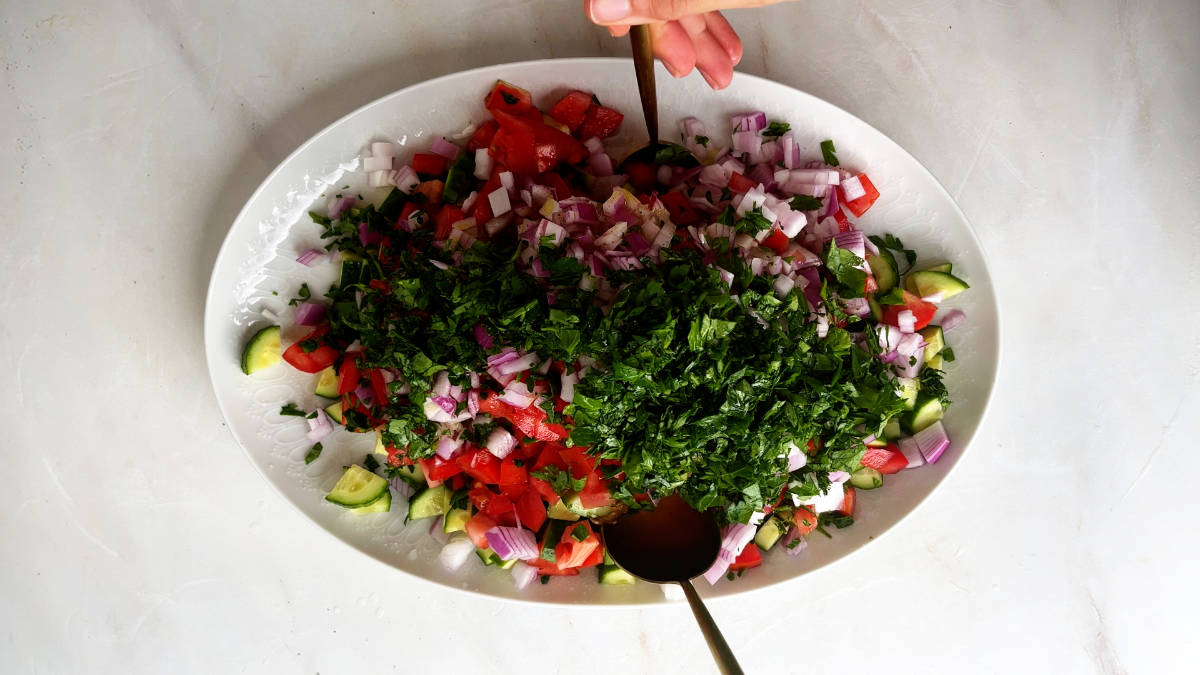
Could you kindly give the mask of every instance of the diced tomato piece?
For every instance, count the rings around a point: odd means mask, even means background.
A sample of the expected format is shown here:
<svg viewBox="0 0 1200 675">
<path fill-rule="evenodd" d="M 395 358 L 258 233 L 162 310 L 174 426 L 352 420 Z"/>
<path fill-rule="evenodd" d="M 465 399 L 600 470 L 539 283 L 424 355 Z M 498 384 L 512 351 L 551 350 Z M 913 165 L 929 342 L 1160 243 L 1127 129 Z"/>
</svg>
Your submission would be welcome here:
<svg viewBox="0 0 1200 675">
<path fill-rule="evenodd" d="M 456 491 L 464 489 L 467 485 L 468 477 L 464 474 L 460 473 L 453 476 L 449 479 L 450 483 L 450 487 L 452 491 Z"/>
<path fill-rule="evenodd" d="M 480 511 L 485 510 L 487 505 L 496 494 L 482 483 L 475 481 L 473 485 L 468 491 L 468 498 L 474 507 Z"/>
<path fill-rule="evenodd" d="M 510 498 L 502 494 L 495 494 L 486 504 L 483 508 L 484 512 L 499 522 L 503 522 L 506 520 L 505 516 L 512 513 L 514 509 L 514 503 Z M 515 524 L 515 517 L 512 522 Z"/>
<path fill-rule="evenodd" d="M 501 186 L 499 174 L 506 169 L 499 166 L 494 168 L 491 176 L 480 191 L 473 210 L 473 216 L 476 220 L 477 225 L 482 226 L 482 224 L 491 219 L 493 215 L 488 197 L 489 194 Z"/>
<path fill-rule="evenodd" d="M 435 220 L 435 239 L 440 240 L 445 240 L 450 236 L 451 228 L 453 224 L 464 219 L 466 214 L 457 206 L 450 204 L 446 204 L 440 209 Z"/>
<path fill-rule="evenodd" d="M 790 242 L 784 233 L 780 229 L 775 228 L 770 235 L 765 238 L 762 243 L 766 246 L 774 250 L 781 256 L 786 251 Z"/>
<path fill-rule="evenodd" d="M 527 116 L 536 114 L 539 119 L 541 114 L 533 105 L 531 96 L 528 91 L 499 79 L 485 98 L 484 107 L 494 115 L 499 112 L 520 116 Z"/>
<path fill-rule="evenodd" d="M 875 469 L 885 474 L 894 474 L 907 467 L 907 460 L 896 446 L 890 444 L 885 448 L 868 448 L 861 461 L 862 466 Z"/>
<path fill-rule="evenodd" d="M 436 455 L 430 458 L 417 460 L 425 476 L 432 481 L 444 481 L 452 476 L 462 472 L 461 466 L 453 460 L 445 460 Z"/>
<path fill-rule="evenodd" d="M 613 501 L 610 493 L 602 480 L 595 472 L 590 472 L 587 477 L 587 482 L 582 490 L 578 494 L 581 506 L 586 509 L 598 508 L 611 505 Z"/>
<path fill-rule="evenodd" d="M 559 544 L 555 546 L 555 553 L 558 567 L 562 569 L 582 566 L 596 549 L 600 546 L 599 539 L 592 529 L 589 521 L 582 520 L 567 526 L 563 533 Z"/>
<path fill-rule="evenodd" d="M 528 487 L 528 479 L 527 470 L 524 464 L 518 465 L 517 459 L 510 455 L 501 461 L 499 484 L 500 490 L 511 497 L 516 498 L 526 491 Z"/>
<path fill-rule="evenodd" d="M 570 469 L 574 478 L 583 478 L 593 471 L 596 465 L 596 458 L 586 453 L 585 449 L 579 446 L 573 446 L 564 448 L 560 450 L 560 455 Z"/>
<path fill-rule="evenodd" d="M 847 485 L 844 489 L 844 496 L 843 501 L 837 510 L 841 513 L 849 516 L 853 516 L 856 502 L 856 489 Z"/>
<path fill-rule="evenodd" d="M 493 112 L 501 127 L 494 137 L 490 152 L 502 163 L 513 171 L 525 175 L 541 174 L 552 170 L 561 162 L 574 164 L 582 161 L 588 157 L 587 149 L 579 141 L 567 134 L 543 123 L 539 118 L 536 122 L 512 116 L 503 112 Z"/>
<path fill-rule="evenodd" d="M 630 163 L 625 166 L 625 171 L 628 176 L 629 181 L 637 190 L 645 192 L 653 190 L 657 181 L 657 167 L 651 164 L 639 163 Z"/>
<path fill-rule="evenodd" d="M 357 388 L 359 380 L 359 374 L 356 363 L 360 353 L 347 353 L 343 358 L 338 380 L 337 395 L 343 395 L 353 391 Z"/>
<path fill-rule="evenodd" d="M 488 120 L 480 125 L 468 140 L 467 147 L 471 151 L 489 147 L 498 128 L 498 123 L 494 120 Z"/>
<path fill-rule="evenodd" d="M 852 201 L 844 201 L 844 193 L 839 185 L 839 196 L 843 198 L 842 204 L 852 213 L 857 217 L 861 217 L 875 202 L 880 197 L 879 193 L 865 173 L 857 176 L 866 194 Z"/>
<path fill-rule="evenodd" d="M 515 173 L 525 175 L 536 173 L 537 167 L 537 159 L 534 153 L 534 135 L 530 129 L 512 128 L 502 125 L 495 134 L 489 149 L 489 153 Z M 485 192 L 480 196 L 486 196 Z"/>
<path fill-rule="evenodd" d="M 535 531 L 539 530 L 547 517 L 547 509 L 538 493 L 533 490 L 525 490 L 514 502 L 515 512 L 522 526 Z"/>
<path fill-rule="evenodd" d="M 894 326 L 899 326 L 899 314 L 906 309 L 912 312 L 915 319 L 914 330 L 919 330 L 927 326 L 936 314 L 937 308 L 935 304 L 924 301 L 918 296 L 908 291 L 903 291 L 904 305 L 888 305 L 883 307 L 882 322 Z"/>
<path fill-rule="evenodd" d="M 701 221 L 700 216 L 683 192 L 678 190 L 672 190 L 659 197 L 663 204 L 668 210 L 672 223 L 678 226 L 686 226 L 695 224 Z"/>
<path fill-rule="evenodd" d="M 376 401 L 377 405 L 383 406 L 387 405 L 390 397 L 386 382 L 383 376 L 383 371 L 379 369 L 373 369 L 369 371 L 369 378 Z"/>
<path fill-rule="evenodd" d="M 321 338 L 328 330 L 328 326 L 320 326 L 283 352 L 282 358 L 298 370 L 309 373 L 317 373 L 334 364 L 341 353 L 326 344 Z M 311 341 L 315 341 L 317 345 L 312 351 L 306 352 L 302 345 Z"/>
<path fill-rule="evenodd" d="M 577 567 L 562 569 L 558 567 L 556 563 L 543 560 L 539 558 L 525 562 L 535 568 L 539 575 L 548 576 L 574 576 L 579 574 L 579 568 Z"/>
<path fill-rule="evenodd" d="M 487 485 L 498 484 L 500 479 L 500 460 L 484 448 L 480 448 L 474 451 L 467 450 L 458 456 L 455 461 L 464 472 Z"/>
<path fill-rule="evenodd" d="M 756 187 L 757 183 L 746 177 L 740 173 L 736 171 L 732 173 L 729 183 L 729 187 L 732 192 L 739 193 L 744 193 Z"/>
<path fill-rule="evenodd" d="M 839 232 L 846 232 L 851 231 L 853 227 L 841 209 L 839 209 L 834 212 L 833 216 L 839 227 Z"/>
<path fill-rule="evenodd" d="M 601 545 L 596 547 L 588 557 L 581 563 L 580 568 L 585 568 L 598 565 L 602 563 L 604 559 L 604 547 Z"/>
<path fill-rule="evenodd" d="M 761 553 L 757 545 L 752 542 L 750 542 L 729 566 L 730 571 L 739 571 L 749 569 L 761 565 L 762 561 Z"/>
<path fill-rule="evenodd" d="M 593 104 L 593 98 L 591 94 L 578 90 L 574 90 L 565 95 L 549 111 L 550 116 L 568 127 L 572 133 L 578 131 L 584 120 L 589 109 Z"/>
<path fill-rule="evenodd" d="M 444 187 L 443 181 L 439 180 L 430 180 L 419 183 L 413 191 L 424 196 L 426 200 L 425 210 L 428 212 L 432 206 L 436 206 L 441 204 L 442 194 Z"/>
<path fill-rule="evenodd" d="M 480 512 L 469 518 L 465 525 L 466 536 L 479 548 L 489 548 L 485 533 L 489 530 L 497 525 L 497 522 L 487 514 Z"/>
<path fill-rule="evenodd" d="M 595 137 L 601 139 L 607 138 L 616 132 L 623 120 L 623 114 L 613 109 L 604 106 L 596 105 L 588 109 L 579 131 L 580 137 L 585 139 Z"/>
<path fill-rule="evenodd" d="M 873 275 L 868 274 L 864 283 L 864 294 L 870 294 L 875 293 L 878 289 L 878 285 Z"/>
<path fill-rule="evenodd" d="M 812 532 L 818 526 L 818 518 L 814 511 L 807 507 L 801 506 L 796 508 L 794 513 L 793 520 L 800 535 L 806 535 Z"/>
<path fill-rule="evenodd" d="M 415 153 L 412 159 L 411 164 L 412 168 L 416 173 L 434 176 L 441 176 L 446 172 L 447 158 L 441 155 L 433 153 Z"/>
</svg>

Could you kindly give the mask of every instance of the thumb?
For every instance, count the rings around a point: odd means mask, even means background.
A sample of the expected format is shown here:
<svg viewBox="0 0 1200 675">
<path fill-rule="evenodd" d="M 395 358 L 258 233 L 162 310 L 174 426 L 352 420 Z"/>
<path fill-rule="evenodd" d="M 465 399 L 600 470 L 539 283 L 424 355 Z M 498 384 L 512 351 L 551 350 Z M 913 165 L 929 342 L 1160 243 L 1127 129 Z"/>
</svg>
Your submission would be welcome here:
<svg viewBox="0 0 1200 675">
<path fill-rule="evenodd" d="M 676 20 L 682 17 L 726 9 L 756 7 L 774 4 L 784 0 L 585 0 L 585 7 L 589 18 L 598 25 L 641 24 Z"/>
</svg>

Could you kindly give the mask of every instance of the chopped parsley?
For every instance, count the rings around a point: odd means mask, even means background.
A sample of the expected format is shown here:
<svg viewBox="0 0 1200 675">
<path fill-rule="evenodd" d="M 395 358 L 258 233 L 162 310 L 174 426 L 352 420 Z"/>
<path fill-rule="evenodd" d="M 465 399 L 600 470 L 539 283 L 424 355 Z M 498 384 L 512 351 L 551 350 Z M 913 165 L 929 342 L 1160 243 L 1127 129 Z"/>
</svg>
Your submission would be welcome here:
<svg viewBox="0 0 1200 675">
<path fill-rule="evenodd" d="M 281 415 L 290 416 L 295 416 L 304 417 L 308 415 L 305 412 L 299 408 L 294 404 L 290 402 L 282 406 L 280 413 Z"/>
<path fill-rule="evenodd" d="M 308 283 L 302 283 L 298 291 L 297 296 L 289 301 L 289 306 L 295 306 L 302 302 L 307 301 L 311 298 L 311 292 L 307 284 Z"/>
<path fill-rule="evenodd" d="M 702 135 L 696 135 L 693 140 L 698 144 L 704 147 L 707 147 L 710 141 L 709 137 Z"/>
<path fill-rule="evenodd" d="M 789 203 L 791 209 L 797 211 L 811 211 L 821 209 L 824 205 L 823 201 L 819 198 L 808 195 L 799 194 L 792 197 Z"/>
<path fill-rule="evenodd" d="M 304 460 L 306 465 L 311 463 L 320 457 L 323 447 L 321 443 L 317 441 L 305 456 Z"/>
<path fill-rule="evenodd" d="M 827 165 L 836 167 L 840 165 L 836 154 L 836 150 L 832 140 L 825 140 L 820 143 L 820 147 L 824 161 Z"/>
<path fill-rule="evenodd" d="M 768 125 L 762 132 L 762 136 L 765 138 L 776 138 L 786 133 L 790 130 L 790 125 L 786 123 L 777 121 L 771 121 Z"/>
</svg>

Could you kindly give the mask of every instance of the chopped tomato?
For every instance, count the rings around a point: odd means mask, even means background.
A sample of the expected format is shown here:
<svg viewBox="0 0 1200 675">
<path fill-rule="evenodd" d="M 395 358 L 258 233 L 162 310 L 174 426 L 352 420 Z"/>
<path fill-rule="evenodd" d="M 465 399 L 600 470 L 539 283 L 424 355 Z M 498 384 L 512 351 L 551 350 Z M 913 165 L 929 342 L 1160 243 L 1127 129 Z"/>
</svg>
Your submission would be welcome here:
<svg viewBox="0 0 1200 675">
<path fill-rule="evenodd" d="M 440 176 L 444 174 L 446 170 L 447 158 L 441 155 L 432 153 L 415 153 L 411 162 L 411 166 L 416 173 L 434 176 Z"/>
<path fill-rule="evenodd" d="M 510 498 L 502 494 L 494 494 L 492 498 L 488 500 L 482 510 L 498 522 L 504 522 L 508 520 L 514 509 L 514 503 Z M 515 517 L 513 517 L 511 522 L 515 525 Z"/>
<path fill-rule="evenodd" d="M 588 557 L 584 560 L 580 566 L 580 568 L 592 567 L 601 564 L 604 559 L 604 548 L 602 545 L 596 547 Z"/>
<path fill-rule="evenodd" d="M 587 476 L 587 481 L 584 487 L 578 494 L 581 506 L 586 509 L 598 508 L 611 505 L 613 501 L 610 493 L 599 475 L 594 472 L 590 472 Z"/>
<path fill-rule="evenodd" d="M 489 546 L 485 534 L 488 530 L 497 525 L 496 521 L 485 513 L 480 512 L 469 518 L 465 525 L 465 530 L 468 537 L 478 548 L 488 548 Z"/>
<path fill-rule="evenodd" d="M 308 373 L 317 373 L 334 364 L 340 355 L 337 350 L 327 345 L 321 338 L 328 329 L 326 325 L 312 331 L 306 336 L 283 352 L 282 358 L 298 370 Z M 313 344 L 309 341 L 314 341 L 317 346 L 310 351 L 305 351 L 303 344 Z"/>
<path fill-rule="evenodd" d="M 749 569 L 761 565 L 762 561 L 762 557 L 758 547 L 753 543 L 749 543 L 730 565 L 729 569 L 732 571 L 739 571 Z"/>
<path fill-rule="evenodd" d="M 800 535 L 806 535 L 812 532 L 818 526 L 818 519 L 816 514 L 808 507 L 801 506 L 796 508 L 794 513 L 793 520 Z"/>
<path fill-rule="evenodd" d="M 453 460 L 445 460 L 435 455 L 430 458 L 417 460 L 426 478 L 431 481 L 444 481 L 452 476 L 462 472 L 462 468 Z"/>
<path fill-rule="evenodd" d="M 868 448 L 861 461 L 862 466 L 875 469 L 885 474 L 894 474 L 907 467 L 907 460 L 895 445 L 890 444 L 885 448 Z"/>
<path fill-rule="evenodd" d="M 596 465 L 596 458 L 588 455 L 582 447 L 578 446 L 573 446 L 561 449 L 559 454 L 570 469 L 574 478 L 583 478 L 593 471 Z"/>
<path fill-rule="evenodd" d="M 563 569 L 559 568 L 556 563 L 547 561 L 540 558 L 524 562 L 535 568 L 539 575 L 550 576 L 574 576 L 579 574 L 579 568 L 575 567 Z"/>
<path fill-rule="evenodd" d="M 498 484 L 500 479 L 500 460 L 483 447 L 473 451 L 468 450 L 459 455 L 454 462 L 467 474 L 486 484 Z"/>
<path fill-rule="evenodd" d="M 536 121 L 521 118 L 502 112 L 493 112 L 500 126 L 493 140 L 491 151 L 494 157 L 513 171 L 525 175 L 541 174 L 552 170 L 561 162 L 573 164 L 583 161 L 588 155 L 587 150 L 580 142 L 569 135 L 544 123 L 540 119 Z"/>
<path fill-rule="evenodd" d="M 561 569 L 582 566 L 600 545 L 599 539 L 592 529 L 590 522 L 585 519 L 566 526 L 559 543 L 555 547 L 556 565 Z"/>
<path fill-rule="evenodd" d="M 783 255 L 789 246 L 790 242 L 784 233 L 780 229 L 775 228 L 770 235 L 765 238 L 762 243 L 766 246 L 776 251 L 779 255 Z"/>
<path fill-rule="evenodd" d="M 535 531 L 539 530 L 547 517 L 547 510 L 541 498 L 535 490 L 525 490 L 514 502 L 515 511 L 522 526 Z"/>
<path fill-rule="evenodd" d="M 476 220 L 477 225 L 481 225 L 493 217 L 488 195 L 501 186 L 499 174 L 505 170 L 501 165 L 493 168 L 492 174 L 484 186 L 480 191 L 473 210 L 473 216 Z"/>
<path fill-rule="evenodd" d="M 578 131 L 584 120 L 589 109 L 593 104 L 593 98 L 591 94 L 578 90 L 574 90 L 565 95 L 549 111 L 550 116 L 568 127 L 572 133 Z"/>
<path fill-rule="evenodd" d="M 473 485 L 468 491 L 468 498 L 473 506 L 480 511 L 485 510 L 488 504 L 497 494 L 482 483 L 475 481 Z"/>
<path fill-rule="evenodd" d="M 358 358 L 361 354 L 357 353 L 347 353 L 343 358 L 338 380 L 337 395 L 343 395 L 353 391 L 357 388 L 359 380 L 359 374 L 356 363 Z"/>
<path fill-rule="evenodd" d="M 834 212 L 833 216 L 839 227 L 839 232 L 844 232 L 851 231 L 853 228 L 848 219 L 840 208 L 839 209 Z"/>
<path fill-rule="evenodd" d="M 915 319 L 914 330 L 919 330 L 927 326 L 936 314 L 937 308 L 935 304 L 924 301 L 918 296 L 908 291 L 903 291 L 904 305 L 888 305 L 883 307 L 882 322 L 894 326 L 899 326 L 899 314 L 906 309 L 912 312 Z"/>
<path fill-rule="evenodd" d="M 880 197 L 879 193 L 865 173 L 857 176 L 866 194 L 854 200 L 848 201 L 844 201 L 844 193 L 839 185 L 838 191 L 844 206 L 857 217 L 861 217 L 875 202 Z"/>
<path fill-rule="evenodd" d="M 440 205 L 442 199 L 442 195 L 444 184 L 441 180 L 430 180 L 419 183 L 413 191 L 424 196 L 426 200 L 425 210 L 428 211 L 430 206 Z"/>
<path fill-rule="evenodd" d="M 464 219 L 465 215 L 461 208 L 452 204 L 447 204 L 440 209 L 435 220 L 435 240 L 445 240 L 450 236 L 451 230 L 453 224 Z"/>
<path fill-rule="evenodd" d="M 623 114 L 613 109 L 604 106 L 596 105 L 588 109 L 579 131 L 580 137 L 585 139 L 594 137 L 602 139 L 607 138 L 617 131 L 623 120 Z"/>
<path fill-rule="evenodd" d="M 729 187 L 732 192 L 739 193 L 744 193 L 756 187 L 756 183 L 738 172 L 733 172 L 729 182 Z"/>
<path fill-rule="evenodd" d="M 489 147 L 498 128 L 498 123 L 494 120 L 488 120 L 480 125 L 468 140 L 467 147 L 471 151 Z"/>
<path fill-rule="evenodd" d="M 853 516 L 856 502 L 856 489 L 847 485 L 844 489 L 844 496 L 843 501 L 837 510 L 839 512 L 849 516 Z"/>
<path fill-rule="evenodd" d="M 387 404 L 389 400 L 389 393 L 386 382 L 383 376 L 383 371 L 379 369 L 373 369 L 369 371 L 369 377 L 374 395 L 375 395 L 377 404 L 382 406 Z"/>
<path fill-rule="evenodd" d="M 559 424 L 546 423 L 547 413 L 539 407 L 532 405 L 522 408 L 517 408 L 505 402 L 500 400 L 498 396 L 492 396 L 480 402 L 480 411 L 509 420 L 517 430 L 526 436 L 543 441 L 557 441 L 567 436 L 566 429 Z"/>
<path fill-rule="evenodd" d="M 518 464 L 518 460 L 510 455 L 501 461 L 499 480 L 500 491 L 514 498 L 517 497 L 528 489 L 528 479 L 527 470 L 523 463 Z"/>
<path fill-rule="evenodd" d="M 528 116 L 535 115 L 540 119 L 541 114 L 533 105 L 531 96 L 528 91 L 499 79 L 485 98 L 484 107 L 494 115 L 499 112 L 520 116 Z"/>
<path fill-rule="evenodd" d="M 657 167 L 652 164 L 640 163 L 630 163 L 625 166 L 625 171 L 631 184 L 640 191 L 646 192 L 654 189 L 657 181 Z"/>
<path fill-rule="evenodd" d="M 864 294 L 872 294 L 878 290 L 878 285 L 873 275 L 868 274 L 864 283 Z"/>
<path fill-rule="evenodd" d="M 683 192 L 676 190 L 671 190 L 659 198 L 669 211 L 672 223 L 678 226 L 686 226 L 695 224 L 701 221 L 700 216 Z"/>
</svg>

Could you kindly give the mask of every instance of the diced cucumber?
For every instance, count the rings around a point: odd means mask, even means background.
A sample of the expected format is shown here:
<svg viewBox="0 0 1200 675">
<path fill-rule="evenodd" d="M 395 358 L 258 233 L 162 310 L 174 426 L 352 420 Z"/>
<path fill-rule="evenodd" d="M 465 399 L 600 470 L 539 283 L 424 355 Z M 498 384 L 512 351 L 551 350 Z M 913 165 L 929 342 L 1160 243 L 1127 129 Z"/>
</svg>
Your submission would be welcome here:
<svg viewBox="0 0 1200 675">
<path fill-rule="evenodd" d="M 952 273 L 952 264 L 948 262 L 929 267 L 921 271 L 932 271 L 937 272 Z"/>
<path fill-rule="evenodd" d="M 445 516 L 443 530 L 447 534 L 455 532 L 465 531 L 465 525 L 471 516 L 469 509 L 451 509 Z"/>
<path fill-rule="evenodd" d="M 429 488 L 419 494 L 411 501 L 409 509 L 409 519 L 413 520 L 446 514 L 449 509 L 451 493 L 443 484 L 436 487 Z"/>
<path fill-rule="evenodd" d="M 546 527 L 546 532 L 543 538 L 543 544 L 540 551 L 539 557 L 543 560 L 551 562 L 556 562 L 555 546 L 559 543 L 563 532 L 566 528 L 567 522 L 562 520 L 548 520 Z"/>
<path fill-rule="evenodd" d="M 886 424 L 883 431 L 884 438 L 888 440 L 894 440 L 904 436 L 899 419 L 897 418 L 891 418 Z"/>
<path fill-rule="evenodd" d="M 550 519 L 566 521 L 574 521 L 579 520 L 580 515 L 572 511 L 566 506 L 561 499 L 548 507 L 547 514 Z"/>
<path fill-rule="evenodd" d="M 915 378 L 907 378 L 903 377 L 897 379 L 898 388 L 897 393 L 905 402 L 906 408 L 911 410 L 916 404 L 919 388 L 919 381 Z"/>
<path fill-rule="evenodd" d="M 501 569 L 509 569 L 515 565 L 516 559 L 506 561 L 501 559 L 497 554 L 489 548 L 481 549 L 476 548 L 476 553 L 484 564 L 490 566 L 497 566 Z"/>
<path fill-rule="evenodd" d="M 344 425 L 345 421 L 342 412 L 342 406 L 340 400 L 324 408 L 324 410 L 334 422 Z"/>
<path fill-rule="evenodd" d="M 759 528 L 754 538 L 755 543 L 764 551 L 768 551 L 778 542 L 791 526 L 791 523 L 786 523 L 782 521 L 774 515 L 770 515 Z"/>
<path fill-rule="evenodd" d="M 625 570 L 616 565 L 600 565 L 598 571 L 599 583 L 609 585 L 631 585 L 636 582 L 636 578 Z"/>
<path fill-rule="evenodd" d="M 913 409 L 901 415 L 901 426 L 903 430 L 910 434 L 916 433 L 926 428 L 935 422 L 941 420 L 943 415 L 943 408 L 938 398 L 926 397 L 918 397 L 917 403 Z"/>
<path fill-rule="evenodd" d="M 347 507 L 358 507 L 367 505 L 382 497 L 388 490 L 387 480 L 358 465 L 352 465 L 347 468 L 334 487 L 326 497 L 327 501 Z"/>
<path fill-rule="evenodd" d="M 873 297 L 868 297 L 867 300 L 872 318 L 877 322 L 881 322 L 883 317 L 882 308 L 879 302 Z"/>
<path fill-rule="evenodd" d="M 423 471 L 419 464 L 397 467 L 397 475 L 412 485 L 416 486 L 425 485 L 426 483 Z"/>
<path fill-rule="evenodd" d="M 334 368 L 330 366 L 319 373 L 317 379 L 314 389 L 314 394 L 321 397 L 333 399 L 338 397 L 337 390 L 338 376 Z"/>
<path fill-rule="evenodd" d="M 969 288 L 964 281 L 946 272 L 931 271 L 927 270 L 908 275 L 908 279 L 912 286 L 915 293 L 923 297 L 940 293 L 943 299 L 947 299 Z"/>
<path fill-rule="evenodd" d="M 384 492 L 379 498 L 367 505 L 359 507 L 351 508 L 351 512 L 359 514 L 377 513 L 388 512 L 392 503 L 390 489 Z"/>
<path fill-rule="evenodd" d="M 877 284 L 879 293 L 885 293 L 891 290 L 896 284 L 899 276 L 897 264 L 891 252 L 884 248 L 880 250 L 880 255 L 868 255 L 866 261 Z"/>
<path fill-rule="evenodd" d="M 866 445 L 869 447 L 879 448 L 882 447 L 886 447 L 887 441 L 881 438 L 877 438 Z"/>
<path fill-rule="evenodd" d="M 252 336 L 244 348 L 241 359 L 241 367 L 243 372 L 248 375 L 267 369 L 279 363 L 282 359 L 282 345 L 279 326 L 269 326 L 260 330 Z"/>
<path fill-rule="evenodd" d="M 466 151 L 460 153 L 448 170 L 443 189 L 443 202 L 452 204 L 458 202 L 461 198 L 466 196 L 465 192 L 473 178 L 475 168 L 474 153 Z"/>
<path fill-rule="evenodd" d="M 937 325 L 930 325 L 918 331 L 927 344 L 924 351 L 924 359 L 927 364 L 936 356 L 940 354 L 945 347 L 944 335 L 941 327 Z"/>
<path fill-rule="evenodd" d="M 856 488 L 867 490 L 875 489 L 883 485 L 883 475 L 878 470 L 868 467 L 861 467 L 850 475 L 849 482 Z"/>
<path fill-rule="evenodd" d="M 387 456 L 387 449 L 382 440 L 382 435 L 378 432 L 376 432 L 376 443 L 373 452 L 376 454 Z"/>
<path fill-rule="evenodd" d="M 937 370 L 941 370 L 943 366 L 943 358 L 941 354 L 938 354 L 931 358 L 926 361 L 925 367 L 931 368 Z"/>
<path fill-rule="evenodd" d="M 614 506 L 602 506 L 589 509 L 582 506 L 580 495 L 576 493 L 563 501 L 568 509 L 577 515 L 588 518 L 602 518 L 611 514 L 614 510 Z"/>
</svg>

